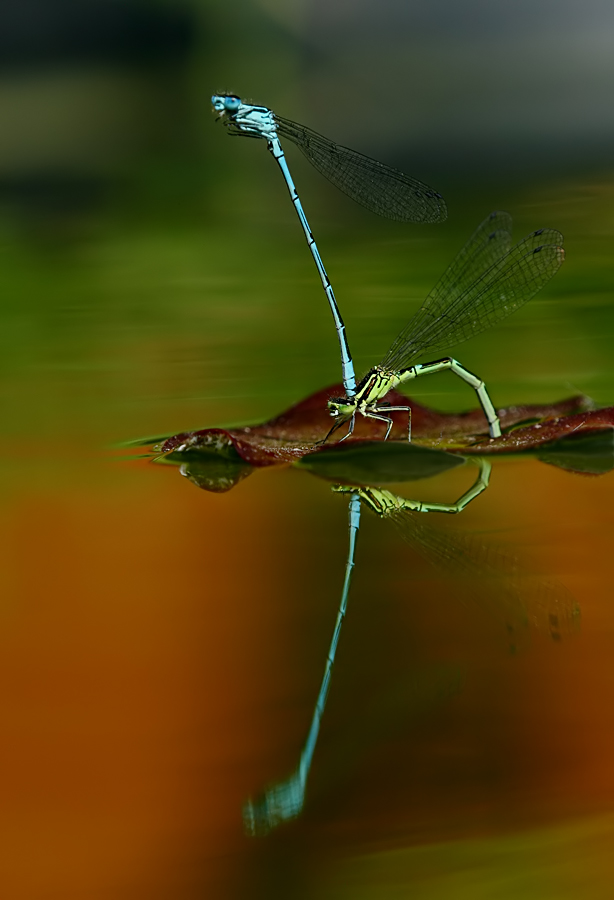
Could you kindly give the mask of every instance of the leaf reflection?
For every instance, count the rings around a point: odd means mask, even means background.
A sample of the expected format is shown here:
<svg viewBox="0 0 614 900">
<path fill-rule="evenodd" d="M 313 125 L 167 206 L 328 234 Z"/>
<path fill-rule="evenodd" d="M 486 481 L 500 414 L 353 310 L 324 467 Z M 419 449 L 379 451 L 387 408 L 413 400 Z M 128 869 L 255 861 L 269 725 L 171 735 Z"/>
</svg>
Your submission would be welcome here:
<svg viewBox="0 0 614 900">
<path fill-rule="evenodd" d="M 541 461 L 577 473 L 596 475 L 604 474 L 614 469 L 614 428 L 608 428 L 602 430 L 570 436 L 543 447 L 537 455 Z"/>
<path fill-rule="evenodd" d="M 327 480 L 372 486 L 413 481 L 434 476 L 466 462 L 466 457 L 406 442 L 361 441 L 353 444 L 338 444 L 305 456 L 293 464 Z M 154 463 L 178 466 L 180 473 L 199 488 L 216 493 L 225 492 L 233 488 L 254 471 L 256 467 L 245 461 L 231 444 L 224 443 L 217 432 L 208 444 L 202 440 L 198 445 L 159 452 L 159 447 L 154 448 L 155 455 L 148 454 Z M 614 468 L 614 428 L 607 428 L 597 431 L 569 436 L 541 447 L 537 456 L 541 461 L 575 473 L 594 475 L 604 474 Z"/>
</svg>

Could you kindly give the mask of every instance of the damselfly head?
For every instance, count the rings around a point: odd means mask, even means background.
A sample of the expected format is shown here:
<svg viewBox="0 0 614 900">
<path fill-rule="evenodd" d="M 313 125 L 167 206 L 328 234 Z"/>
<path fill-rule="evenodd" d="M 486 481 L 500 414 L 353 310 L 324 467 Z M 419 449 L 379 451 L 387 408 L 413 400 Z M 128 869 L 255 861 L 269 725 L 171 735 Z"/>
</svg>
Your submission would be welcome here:
<svg viewBox="0 0 614 900">
<path fill-rule="evenodd" d="M 224 112 L 233 113 L 237 112 L 241 105 L 241 99 L 236 95 L 229 93 L 224 93 L 217 95 L 213 95 L 211 99 L 212 104 L 215 111 L 223 114 Z"/>
<path fill-rule="evenodd" d="M 347 398 L 330 398 L 327 404 L 330 415 L 335 418 L 350 418 L 355 412 L 355 403 L 350 402 Z"/>
</svg>

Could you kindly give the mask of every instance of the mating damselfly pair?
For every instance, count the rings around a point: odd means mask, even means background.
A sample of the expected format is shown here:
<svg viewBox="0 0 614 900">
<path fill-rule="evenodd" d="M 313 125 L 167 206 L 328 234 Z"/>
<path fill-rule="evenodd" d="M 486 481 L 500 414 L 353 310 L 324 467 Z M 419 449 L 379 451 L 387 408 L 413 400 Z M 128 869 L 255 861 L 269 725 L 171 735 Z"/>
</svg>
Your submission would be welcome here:
<svg viewBox="0 0 614 900">
<path fill-rule="evenodd" d="M 394 425 L 390 412 L 402 410 L 408 412 L 408 439 L 411 439 L 411 406 L 388 406 L 384 400 L 390 390 L 421 375 L 450 370 L 474 388 L 484 412 L 491 437 L 501 436 L 500 420 L 483 381 L 450 356 L 415 365 L 417 359 L 431 353 L 443 352 L 495 325 L 529 301 L 554 275 L 564 260 L 563 235 L 554 229 L 538 229 L 512 247 L 510 215 L 494 211 L 481 223 L 418 310 L 393 343 L 381 363 L 370 370 L 357 385 L 345 328 L 332 288 L 285 159 L 280 137 L 289 139 L 299 147 L 315 168 L 354 200 L 377 214 L 400 221 L 432 223 L 445 220 L 447 211 L 441 194 L 399 171 L 331 141 L 304 126 L 281 117 L 266 107 L 247 104 L 234 94 L 213 95 L 211 103 L 232 135 L 264 139 L 282 172 L 322 282 L 335 323 L 340 347 L 345 398 L 332 398 L 327 405 L 335 421 L 327 437 L 347 422 L 349 427 L 341 441 L 353 433 L 357 413 L 386 423 L 386 439 Z"/>
</svg>

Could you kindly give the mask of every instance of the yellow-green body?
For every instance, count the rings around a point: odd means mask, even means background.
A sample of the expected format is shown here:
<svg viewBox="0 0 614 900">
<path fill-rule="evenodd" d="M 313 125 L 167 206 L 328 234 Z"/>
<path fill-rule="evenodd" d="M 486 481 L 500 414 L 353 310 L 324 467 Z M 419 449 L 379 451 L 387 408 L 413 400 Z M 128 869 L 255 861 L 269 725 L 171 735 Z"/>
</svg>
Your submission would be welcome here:
<svg viewBox="0 0 614 900">
<path fill-rule="evenodd" d="M 400 406 L 380 405 L 388 393 L 399 385 L 424 374 L 429 374 L 445 370 L 451 370 L 475 389 L 487 421 L 491 437 L 499 437 L 501 433 L 499 419 L 482 380 L 462 366 L 457 360 L 449 357 L 429 363 L 420 364 L 398 371 L 389 370 L 382 366 L 374 366 L 358 384 L 355 396 L 343 398 L 332 398 L 328 402 L 328 408 L 332 417 L 337 419 L 329 435 L 346 422 L 350 421 L 350 426 L 345 438 L 352 434 L 357 412 L 368 418 L 378 419 L 387 423 L 386 440 L 392 428 L 393 421 L 389 414 L 393 411 L 406 411 L 408 415 L 408 440 L 411 440 L 411 407 L 407 405 Z"/>
</svg>

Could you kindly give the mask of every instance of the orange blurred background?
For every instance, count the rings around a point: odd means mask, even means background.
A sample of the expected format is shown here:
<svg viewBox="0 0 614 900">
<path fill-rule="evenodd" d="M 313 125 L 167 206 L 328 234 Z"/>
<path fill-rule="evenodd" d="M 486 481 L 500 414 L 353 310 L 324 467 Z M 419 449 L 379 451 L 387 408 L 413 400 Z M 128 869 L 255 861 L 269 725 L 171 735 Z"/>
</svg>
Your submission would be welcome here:
<svg viewBox="0 0 614 900">
<path fill-rule="evenodd" d="M 241 808 L 247 797 L 293 769 L 315 700 L 342 580 L 347 534 L 345 504 L 320 481 L 291 470 L 257 472 L 228 495 L 206 494 L 178 477 L 177 470 L 97 459 L 82 471 L 78 491 L 61 477 L 58 487 L 22 493 L 4 509 L 2 529 L 3 568 L 7 575 L 0 657 L 5 695 L 1 742 L 3 748 L 2 877 L 6 897 L 165 897 L 270 895 L 281 854 L 292 858 L 286 895 L 298 896 L 292 868 L 310 864 L 311 897 L 349 854 L 393 846 L 489 838 L 611 810 L 614 797 L 614 715 L 612 711 L 614 620 L 610 599 L 612 478 L 577 477 L 534 461 L 508 461 L 494 466 L 490 490 L 452 524 L 470 531 L 502 529 L 489 540 L 528 558 L 571 590 L 582 607 L 581 631 L 558 644 L 534 633 L 530 650 L 510 657 L 501 625 L 441 585 L 390 526 L 364 513 L 348 615 L 303 820 L 254 844 L 242 833 Z M 466 470 L 454 471 L 415 488 L 422 497 L 449 498 L 470 479 Z M 419 713 L 389 700 L 406 680 L 425 678 L 426 709 Z M 431 703 L 428 680 L 447 665 L 461 666 L 461 683 Z"/>
</svg>

